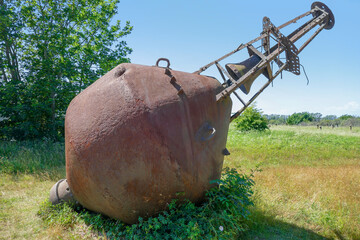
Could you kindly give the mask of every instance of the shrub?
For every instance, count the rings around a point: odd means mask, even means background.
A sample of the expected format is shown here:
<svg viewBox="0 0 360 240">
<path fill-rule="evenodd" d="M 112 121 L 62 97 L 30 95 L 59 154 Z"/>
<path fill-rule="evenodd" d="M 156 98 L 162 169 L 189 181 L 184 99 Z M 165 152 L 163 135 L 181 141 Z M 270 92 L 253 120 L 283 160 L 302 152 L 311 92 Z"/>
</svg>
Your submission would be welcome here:
<svg viewBox="0 0 360 240">
<path fill-rule="evenodd" d="M 236 128 L 240 130 L 241 131 L 248 131 L 252 130 L 263 131 L 267 129 L 268 129 L 268 120 L 263 116 L 262 115 L 260 110 L 259 110 L 254 106 L 250 106 L 235 120 L 236 124 Z"/>
<path fill-rule="evenodd" d="M 105 234 L 108 239 L 215 239 L 236 239 L 240 233 L 247 229 L 246 222 L 249 217 L 249 212 L 248 207 L 253 204 L 250 198 L 252 195 L 252 187 L 254 183 L 252 179 L 253 175 L 240 174 L 234 169 L 225 168 L 222 179 L 213 181 L 218 186 L 209 190 L 206 194 L 207 200 L 199 206 L 189 201 L 181 203 L 174 199 L 168 206 L 168 210 L 161 213 L 156 217 L 152 217 L 145 220 L 140 217 L 138 223 L 130 225 L 126 225 L 119 220 L 115 220 L 89 211 L 78 206 L 52 206 L 51 204 L 44 202 L 38 214 L 45 222 L 51 225 L 55 224 L 67 227 L 74 227 L 75 224 L 85 223 L 90 229 L 101 234 Z"/>
</svg>

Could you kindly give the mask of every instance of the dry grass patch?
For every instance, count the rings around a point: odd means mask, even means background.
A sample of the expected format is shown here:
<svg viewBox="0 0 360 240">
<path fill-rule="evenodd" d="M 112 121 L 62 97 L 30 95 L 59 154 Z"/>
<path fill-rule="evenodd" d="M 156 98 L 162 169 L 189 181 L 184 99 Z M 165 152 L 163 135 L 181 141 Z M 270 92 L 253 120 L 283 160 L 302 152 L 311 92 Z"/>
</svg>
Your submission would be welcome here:
<svg viewBox="0 0 360 240">
<path fill-rule="evenodd" d="M 360 137 L 360 127 L 354 127 L 353 126 L 351 131 L 349 127 L 337 127 L 333 128 L 330 126 L 322 126 L 322 128 L 321 129 L 316 126 L 304 126 L 298 127 L 300 126 L 282 125 L 274 125 L 269 129 L 274 130 L 287 131 L 291 131 L 299 133 L 323 134 L 327 135 L 331 134 L 341 136 L 355 136 Z"/>
<path fill-rule="evenodd" d="M 336 234 L 348 239 L 360 239 L 360 166 L 356 165 L 351 165 L 347 166 L 325 167 L 310 167 L 286 166 L 279 168 L 269 168 L 255 175 L 257 197 L 255 206 L 266 215 L 276 216 L 277 219 L 282 219 L 295 224 L 323 234 L 328 237 L 338 237 Z"/>
</svg>

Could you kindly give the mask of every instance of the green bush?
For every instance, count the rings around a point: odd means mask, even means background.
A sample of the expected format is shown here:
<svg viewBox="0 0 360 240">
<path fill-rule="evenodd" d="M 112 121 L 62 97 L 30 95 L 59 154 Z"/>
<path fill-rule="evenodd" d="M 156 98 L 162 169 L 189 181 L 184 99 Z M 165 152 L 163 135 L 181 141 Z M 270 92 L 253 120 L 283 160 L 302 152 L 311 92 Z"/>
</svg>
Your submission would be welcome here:
<svg viewBox="0 0 360 240">
<path fill-rule="evenodd" d="M 108 239 L 236 239 L 241 233 L 247 229 L 246 222 L 249 218 L 250 213 L 248 209 L 253 204 L 250 198 L 253 193 L 251 189 L 254 184 L 252 179 L 253 175 L 240 174 L 234 169 L 225 168 L 223 174 L 222 179 L 213 181 L 218 186 L 209 190 L 206 194 L 207 200 L 199 206 L 189 201 L 181 203 L 174 199 L 168 206 L 168 210 L 161 213 L 156 217 L 145 219 L 139 218 L 138 224 L 127 225 L 118 220 L 111 219 L 107 217 L 89 211 L 78 206 L 61 205 L 53 206 L 49 202 L 44 202 L 38 214 L 45 222 L 51 225 L 60 225 L 64 227 L 72 227 L 76 224 L 85 223 L 92 230 L 101 234 L 105 234 Z"/>
<path fill-rule="evenodd" d="M 236 124 L 236 128 L 241 131 L 248 131 L 252 130 L 261 131 L 268 129 L 268 120 L 263 116 L 262 115 L 261 111 L 259 110 L 254 106 L 250 106 L 235 120 Z"/>
</svg>

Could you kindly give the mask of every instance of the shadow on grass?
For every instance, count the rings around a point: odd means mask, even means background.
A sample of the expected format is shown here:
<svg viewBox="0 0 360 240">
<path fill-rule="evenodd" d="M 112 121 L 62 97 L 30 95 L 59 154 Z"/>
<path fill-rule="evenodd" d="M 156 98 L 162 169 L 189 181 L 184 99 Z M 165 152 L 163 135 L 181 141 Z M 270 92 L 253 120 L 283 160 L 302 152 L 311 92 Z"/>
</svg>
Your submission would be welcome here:
<svg viewBox="0 0 360 240">
<path fill-rule="evenodd" d="M 244 233 L 241 237 L 241 239 L 256 240 L 281 240 L 285 239 L 298 240 L 308 239 L 315 240 L 321 240 L 334 239 L 332 238 L 328 238 L 320 235 L 311 230 L 278 220 L 273 216 L 267 216 L 262 213 L 263 212 L 255 211 L 253 213 L 253 222 L 249 226 L 249 230 Z"/>
</svg>

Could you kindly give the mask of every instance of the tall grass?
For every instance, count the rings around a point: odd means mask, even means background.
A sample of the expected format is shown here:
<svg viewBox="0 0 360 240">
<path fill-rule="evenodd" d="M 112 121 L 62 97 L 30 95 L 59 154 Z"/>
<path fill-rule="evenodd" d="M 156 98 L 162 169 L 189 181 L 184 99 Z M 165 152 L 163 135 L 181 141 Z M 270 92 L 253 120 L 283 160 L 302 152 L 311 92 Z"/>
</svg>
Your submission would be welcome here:
<svg viewBox="0 0 360 240">
<path fill-rule="evenodd" d="M 322 134 L 330 135 L 351 136 L 355 136 L 360 137 L 360 127 L 352 127 L 350 130 L 350 127 L 338 127 L 324 126 L 323 125 L 321 129 L 316 126 L 306 126 L 286 125 L 274 125 L 276 126 L 271 126 L 271 130 L 292 131 L 292 132 L 301 133 Z"/>
<path fill-rule="evenodd" d="M 22 173 L 29 174 L 46 175 L 54 179 L 65 176 L 65 164 L 64 143 L 58 142 L 55 143 L 50 141 L 26 141 L 22 142 L 12 141 L 0 141 L 0 173 L 14 174 L 18 174 Z"/>
</svg>

